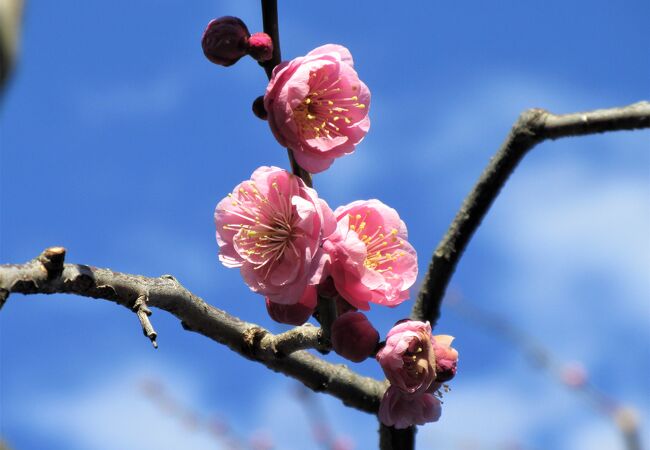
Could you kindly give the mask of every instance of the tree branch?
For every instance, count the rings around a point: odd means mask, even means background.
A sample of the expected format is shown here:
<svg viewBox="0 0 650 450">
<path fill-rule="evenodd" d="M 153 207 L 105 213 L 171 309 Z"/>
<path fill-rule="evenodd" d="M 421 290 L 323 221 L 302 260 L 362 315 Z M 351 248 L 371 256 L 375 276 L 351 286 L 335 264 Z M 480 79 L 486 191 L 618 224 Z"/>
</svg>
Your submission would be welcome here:
<svg viewBox="0 0 650 450">
<path fill-rule="evenodd" d="M 417 429 L 414 425 L 405 429 L 397 429 L 393 427 L 389 427 L 380 423 L 379 433 L 380 437 L 380 441 L 379 450 L 413 450 L 415 447 L 415 436 Z"/>
<path fill-rule="evenodd" d="M 112 301 L 131 310 L 138 309 L 137 301 L 146 297 L 146 304 L 166 311 L 177 317 L 185 329 L 199 333 L 228 347 L 240 355 L 263 364 L 271 369 L 296 379 L 313 390 L 326 392 L 342 400 L 344 404 L 369 413 L 376 414 L 385 388 L 384 383 L 371 378 L 360 376 L 343 365 L 331 364 L 301 349 L 319 347 L 319 329 L 310 325 L 304 325 L 276 336 L 258 325 L 245 322 L 207 303 L 187 290 L 171 275 L 153 278 L 116 272 L 110 270 L 75 264 L 64 264 L 65 248 L 54 247 L 44 251 L 39 257 L 25 264 L 0 265 L 0 299 L 6 299 L 10 293 L 35 294 L 67 293 Z"/>
<path fill-rule="evenodd" d="M 413 319 L 430 321 L 434 326 L 439 316 L 441 303 L 456 266 L 471 238 L 509 177 L 529 150 L 539 143 L 545 140 L 623 130 L 650 128 L 650 103 L 646 101 L 624 107 L 561 115 L 556 115 L 541 109 L 533 109 L 523 112 L 514 125 L 505 141 L 486 167 L 472 190 L 466 198 L 434 253 L 417 299 L 410 314 Z"/>
</svg>

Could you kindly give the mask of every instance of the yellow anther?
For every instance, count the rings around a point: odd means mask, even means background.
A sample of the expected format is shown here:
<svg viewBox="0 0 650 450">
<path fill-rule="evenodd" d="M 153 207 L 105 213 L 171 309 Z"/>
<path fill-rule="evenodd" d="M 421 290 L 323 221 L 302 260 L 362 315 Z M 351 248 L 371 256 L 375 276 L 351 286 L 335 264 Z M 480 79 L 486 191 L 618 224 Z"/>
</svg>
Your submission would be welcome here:
<svg viewBox="0 0 650 450">
<path fill-rule="evenodd" d="M 328 105 L 332 106 L 333 104 L 334 106 L 334 102 L 330 100 L 328 100 Z"/>
<path fill-rule="evenodd" d="M 365 109 L 367 105 L 360 103 L 355 105 L 354 106 L 360 109 Z"/>
<path fill-rule="evenodd" d="M 316 116 L 312 114 L 309 114 L 308 112 L 307 117 L 308 119 L 312 120 L 316 118 Z"/>
<path fill-rule="evenodd" d="M 309 97 L 305 99 L 304 102 L 308 105 L 312 102 L 311 97 L 310 99 Z M 315 75 L 314 73 L 313 75 Z"/>
<path fill-rule="evenodd" d="M 357 96 L 353 96 L 352 98 L 351 96 L 351 100 L 356 102 L 358 99 L 358 97 Z"/>
</svg>

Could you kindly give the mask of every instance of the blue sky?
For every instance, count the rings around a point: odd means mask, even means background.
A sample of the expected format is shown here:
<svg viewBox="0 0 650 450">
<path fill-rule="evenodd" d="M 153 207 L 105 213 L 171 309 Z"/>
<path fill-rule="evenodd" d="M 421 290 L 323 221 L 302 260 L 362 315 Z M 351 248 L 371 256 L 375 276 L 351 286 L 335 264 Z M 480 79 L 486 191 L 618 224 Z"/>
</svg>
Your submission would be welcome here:
<svg viewBox="0 0 650 450">
<path fill-rule="evenodd" d="M 152 276 L 170 273 L 211 304 L 279 332 L 285 328 L 268 320 L 261 297 L 249 292 L 237 273 L 218 264 L 212 216 L 215 203 L 260 165 L 287 166 L 286 156 L 265 124 L 250 113 L 250 103 L 265 90 L 266 77 L 251 59 L 229 68 L 215 67 L 202 56 L 199 37 L 210 18 L 237 14 L 255 31 L 262 30 L 259 4 L 251 1 L 158 1 L 30 2 L 26 7 L 20 63 L 0 111 L 1 262 L 30 260 L 47 246 L 64 245 L 70 261 Z M 282 55 L 291 59 L 325 43 L 342 43 L 352 51 L 358 72 L 372 92 L 371 130 L 356 152 L 315 177 L 315 187 L 333 208 L 357 199 L 378 198 L 397 209 L 408 226 L 422 270 L 462 200 L 522 109 L 539 106 L 560 113 L 623 105 L 650 98 L 647 19 L 650 5 L 644 1 L 424 2 L 397 7 L 390 3 L 333 1 L 325 4 L 280 0 Z M 549 347 L 560 361 L 582 361 L 597 387 L 638 410 L 644 430 L 650 416 L 650 283 L 650 134 L 646 131 L 561 140 L 539 145 L 517 170 L 470 246 L 451 284 L 471 303 L 512 322 Z M 15 449 L 73 450 L 215 448 L 214 441 L 154 407 L 136 388 L 142 379 L 155 377 L 181 402 L 204 417 L 224 417 L 241 437 L 264 429 L 281 449 L 305 449 L 313 445 L 304 413 L 292 394 L 294 382 L 239 357 L 201 336 L 186 332 L 169 314 L 155 310 L 152 320 L 159 333 L 159 350 L 152 350 L 133 314 L 110 303 L 61 295 L 22 297 L 14 295 L 0 314 L 0 435 Z M 587 404 L 532 366 L 506 342 L 466 320 L 451 308 L 445 308 L 437 332 L 455 335 L 461 358 L 460 372 L 445 400 L 441 422 L 422 427 L 417 437 L 421 448 L 504 449 L 515 442 L 525 449 L 622 449 L 615 427 Z M 321 394 L 321 400 L 336 432 L 352 437 L 358 450 L 376 447 L 376 420 Z M 393 310 L 374 308 L 369 315 L 382 335 L 411 309 L 410 301 Z M 368 361 L 355 367 L 366 375 L 381 376 L 376 362 Z M 154 432 L 139 434 L 138 425 Z"/>
</svg>

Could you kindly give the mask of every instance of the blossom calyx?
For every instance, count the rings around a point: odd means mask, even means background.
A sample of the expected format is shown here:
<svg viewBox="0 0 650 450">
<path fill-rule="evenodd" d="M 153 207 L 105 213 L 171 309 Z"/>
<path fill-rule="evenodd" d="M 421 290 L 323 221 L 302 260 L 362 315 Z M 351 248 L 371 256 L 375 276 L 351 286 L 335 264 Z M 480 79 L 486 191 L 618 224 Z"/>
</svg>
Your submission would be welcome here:
<svg viewBox="0 0 650 450">
<path fill-rule="evenodd" d="M 332 346 L 336 353 L 353 362 L 360 362 L 364 360 L 373 353 L 379 341 L 379 334 L 369 321 L 365 315 L 359 312 L 346 312 L 338 317 L 333 323 L 331 327 L 331 334 Z"/>
<path fill-rule="evenodd" d="M 385 346 L 377 353 L 376 357 L 392 386 L 407 394 L 420 394 L 425 392 L 436 379 L 436 364 L 431 339 L 431 327 L 429 322 L 406 320 L 395 325 L 388 333 Z"/>
<path fill-rule="evenodd" d="M 247 27 L 242 20 L 236 17 L 229 16 L 225 16 L 210 21 L 203 34 L 201 42 L 204 54 L 213 63 L 224 66 L 231 66 L 248 53 L 248 41 L 250 34 Z"/>
</svg>

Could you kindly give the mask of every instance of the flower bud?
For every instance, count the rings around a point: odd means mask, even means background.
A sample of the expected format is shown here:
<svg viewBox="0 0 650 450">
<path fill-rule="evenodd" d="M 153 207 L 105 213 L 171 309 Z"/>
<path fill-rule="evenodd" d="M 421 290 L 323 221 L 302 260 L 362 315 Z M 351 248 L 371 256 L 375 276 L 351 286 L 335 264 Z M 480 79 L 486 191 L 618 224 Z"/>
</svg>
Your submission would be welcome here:
<svg viewBox="0 0 650 450">
<path fill-rule="evenodd" d="M 251 35 L 248 41 L 249 46 L 248 50 L 248 54 L 256 60 L 260 62 L 264 62 L 270 60 L 273 55 L 273 43 L 271 38 L 267 33 L 259 32 Z"/>
<path fill-rule="evenodd" d="M 224 66 L 230 66 L 247 54 L 248 46 L 248 41 L 250 34 L 244 22 L 238 18 L 230 16 L 226 16 L 210 21 L 203 34 L 202 39 L 202 46 L 205 56 L 213 63 Z"/>
<path fill-rule="evenodd" d="M 334 321 L 331 328 L 331 335 L 332 345 L 336 353 L 354 362 L 360 362 L 364 360 L 373 353 L 379 340 L 379 335 L 377 331 L 368 320 L 364 314 L 357 312 L 346 312 Z"/>
<path fill-rule="evenodd" d="M 432 343 L 434 350 L 436 365 L 436 382 L 443 383 L 450 380 L 455 376 L 457 368 L 458 354 L 457 350 L 451 347 L 451 344 L 454 339 L 454 337 L 447 335 L 437 335 L 433 337 Z"/>
<path fill-rule="evenodd" d="M 308 286 L 305 290 L 298 303 L 292 304 L 281 304 L 270 301 L 266 296 L 266 307 L 270 317 L 277 322 L 287 324 L 299 326 L 305 323 L 313 313 L 316 305 L 316 290 L 315 286 Z"/>
<path fill-rule="evenodd" d="M 267 120 L 268 115 L 264 106 L 264 97 L 262 96 L 258 96 L 254 101 L 252 105 L 252 110 L 255 116 L 262 120 Z"/>
</svg>

